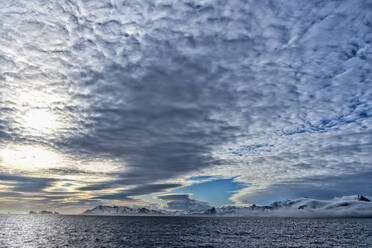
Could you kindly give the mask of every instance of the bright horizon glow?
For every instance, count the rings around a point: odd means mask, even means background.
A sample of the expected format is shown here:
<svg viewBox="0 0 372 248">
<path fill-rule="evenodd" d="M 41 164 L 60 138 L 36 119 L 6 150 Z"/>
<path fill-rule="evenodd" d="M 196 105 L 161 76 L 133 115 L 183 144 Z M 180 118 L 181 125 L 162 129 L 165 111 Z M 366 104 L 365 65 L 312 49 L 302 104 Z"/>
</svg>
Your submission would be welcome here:
<svg viewBox="0 0 372 248">
<path fill-rule="evenodd" d="M 3 149 L 0 149 L 0 160 L 2 161 L 1 165 L 10 169 L 22 170 L 27 171 L 36 171 L 40 169 L 46 169 L 58 167 L 63 166 L 63 159 L 61 155 L 47 148 L 39 146 L 23 145 L 19 145 L 15 146 L 9 146 Z"/>
</svg>

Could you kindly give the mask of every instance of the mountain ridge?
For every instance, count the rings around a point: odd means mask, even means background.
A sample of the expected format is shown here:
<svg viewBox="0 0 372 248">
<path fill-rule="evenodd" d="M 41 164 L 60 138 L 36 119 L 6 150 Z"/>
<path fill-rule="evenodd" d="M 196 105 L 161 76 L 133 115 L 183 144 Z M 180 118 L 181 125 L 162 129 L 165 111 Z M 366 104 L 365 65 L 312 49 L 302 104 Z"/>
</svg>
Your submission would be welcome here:
<svg viewBox="0 0 372 248">
<path fill-rule="evenodd" d="M 259 206 L 254 204 L 247 207 L 232 206 L 212 207 L 210 209 L 198 212 L 194 211 L 172 211 L 168 209 L 151 209 L 143 207 L 141 208 L 133 208 L 126 206 L 109 206 L 101 205 L 94 207 L 96 208 L 86 210 L 82 215 L 167 215 L 171 216 L 180 215 L 184 215 L 191 216 L 195 215 L 210 216 L 231 216 L 264 217 L 372 217 L 372 202 L 370 201 L 371 197 L 360 195 L 354 195 L 350 196 L 346 196 L 329 200 L 321 200 L 303 197 L 298 199 L 292 200 L 277 201 L 267 205 Z"/>
</svg>

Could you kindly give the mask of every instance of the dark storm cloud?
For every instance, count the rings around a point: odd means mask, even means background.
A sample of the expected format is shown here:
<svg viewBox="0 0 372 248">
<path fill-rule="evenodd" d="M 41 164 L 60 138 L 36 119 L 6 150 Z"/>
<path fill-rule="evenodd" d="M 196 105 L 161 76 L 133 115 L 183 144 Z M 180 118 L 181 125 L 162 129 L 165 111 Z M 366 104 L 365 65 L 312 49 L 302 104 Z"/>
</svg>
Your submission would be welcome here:
<svg viewBox="0 0 372 248">
<path fill-rule="evenodd" d="M 259 0 L 147 1 L 66 1 L 18 0 L 4 3 L 0 11 L 3 23 L 0 33 L 0 148 L 10 142 L 49 145 L 69 157 L 69 163 L 98 159 L 116 160 L 121 166 L 120 172 L 108 173 L 111 179 L 81 187 L 82 192 L 127 187 L 132 189 L 96 197 L 100 199 L 128 199 L 132 196 L 164 191 L 181 185 L 168 183 L 212 168 L 213 175 L 238 179 L 254 186 L 275 184 L 293 179 L 307 178 L 322 173 L 329 176 L 371 169 L 370 156 L 371 100 L 372 27 L 370 23 L 372 6 L 369 1 L 315 1 L 299 2 Z M 27 108 L 39 108 L 47 106 L 63 125 L 50 133 L 36 132 L 22 122 Z M 49 171 L 55 175 L 93 175 L 85 170 L 56 168 Z M 29 190 L 35 191 L 46 188 L 52 181 L 30 178 Z M 21 192 L 29 187 L 17 186 Z"/>
</svg>

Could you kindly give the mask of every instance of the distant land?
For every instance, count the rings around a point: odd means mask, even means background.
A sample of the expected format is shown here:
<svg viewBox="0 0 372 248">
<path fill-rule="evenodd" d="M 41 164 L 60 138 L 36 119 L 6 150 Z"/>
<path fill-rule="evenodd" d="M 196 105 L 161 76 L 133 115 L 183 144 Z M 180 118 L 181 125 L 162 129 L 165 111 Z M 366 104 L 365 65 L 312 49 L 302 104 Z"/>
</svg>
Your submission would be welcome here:
<svg viewBox="0 0 372 248">
<path fill-rule="evenodd" d="M 154 210 L 146 208 L 133 208 L 125 206 L 106 206 L 100 205 L 92 209 L 88 210 L 87 210 L 82 214 L 87 215 L 159 215 L 170 214 L 170 212 L 158 210 Z"/>
<path fill-rule="evenodd" d="M 29 214 L 60 214 L 57 212 L 55 212 L 43 210 L 38 212 L 34 211 L 30 210 L 32 211 L 29 211 Z"/>
<path fill-rule="evenodd" d="M 196 212 L 180 211 L 175 211 L 160 209 L 155 210 L 146 208 L 133 208 L 125 206 L 107 206 L 101 205 L 85 211 L 82 215 L 169 215 L 182 215 L 215 216 L 232 216 L 263 217 L 372 217 L 372 206 L 371 197 L 360 195 L 353 195 L 351 196 L 346 196 L 329 200 L 322 200 L 307 198 L 305 197 L 293 200 L 278 201 L 266 206 L 262 206 L 252 205 L 248 207 L 229 206 L 217 207 L 213 207 L 205 211 Z"/>
</svg>

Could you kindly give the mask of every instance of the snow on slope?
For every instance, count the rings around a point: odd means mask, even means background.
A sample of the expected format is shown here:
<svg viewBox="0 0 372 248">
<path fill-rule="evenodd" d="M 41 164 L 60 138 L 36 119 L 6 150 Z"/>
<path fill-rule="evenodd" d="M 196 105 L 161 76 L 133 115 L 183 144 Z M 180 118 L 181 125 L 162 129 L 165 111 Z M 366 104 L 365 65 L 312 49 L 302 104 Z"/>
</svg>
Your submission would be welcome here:
<svg viewBox="0 0 372 248">
<path fill-rule="evenodd" d="M 369 197 L 362 197 L 354 195 L 356 196 L 348 196 L 339 198 L 335 198 L 331 200 L 320 200 L 308 198 L 302 198 L 294 200 L 290 200 L 275 202 L 267 206 L 259 206 L 253 205 L 249 207 L 237 207 L 231 206 L 216 208 L 213 214 L 220 216 L 267 216 L 290 217 L 372 217 L 372 202 L 368 201 Z"/>
<path fill-rule="evenodd" d="M 223 216 L 272 217 L 270 216 L 277 217 L 372 217 L 372 202 L 368 200 L 372 198 L 372 197 L 367 197 L 354 195 L 352 196 L 346 196 L 329 200 L 320 200 L 308 198 L 301 198 L 294 200 L 278 201 L 266 206 L 260 206 L 254 205 L 247 207 L 226 206 L 213 208 L 201 213 L 182 213 L 182 215 L 200 215 Z M 98 206 L 90 210 L 85 211 L 83 214 L 92 215 L 180 215 L 180 212 L 172 212 L 168 210 L 153 210 L 145 208 L 134 208 L 118 206 Z"/>
<path fill-rule="evenodd" d="M 88 215 L 160 215 L 164 214 L 161 211 L 153 210 L 146 208 L 132 208 L 124 206 L 106 206 L 100 205 L 90 210 L 86 210 L 83 214 Z"/>
</svg>

